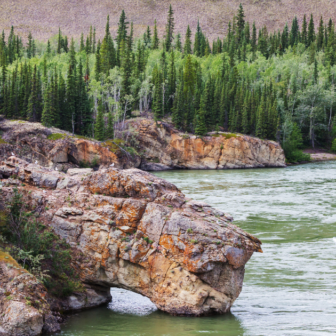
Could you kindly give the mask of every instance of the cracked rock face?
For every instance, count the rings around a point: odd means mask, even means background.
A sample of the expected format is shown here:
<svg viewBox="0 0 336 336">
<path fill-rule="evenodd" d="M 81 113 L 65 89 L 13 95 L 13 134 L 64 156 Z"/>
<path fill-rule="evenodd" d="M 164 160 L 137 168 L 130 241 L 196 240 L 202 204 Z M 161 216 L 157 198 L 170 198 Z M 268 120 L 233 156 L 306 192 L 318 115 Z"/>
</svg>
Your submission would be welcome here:
<svg viewBox="0 0 336 336">
<path fill-rule="evenodd" d="M 266 167 L 285 167 L 285 158 L 283 150 L 280 145 L 276 142 L 239 134 L 226 134 L 228 133 L 213 134 L 210 136 L 198 137 L 194 135 L 183 134 L 179 132 L 170 125 L 163 122 L 156 123 L 151 120 L 146 119 L 142 119 L 128 122 L 132 127 L 138 130 L 137 139 L 147 161 L 142 162 L 141 168 L 145 170 L 162 170 L 174 168 L 205 169 L 257 168 Z"/>
<path fill-rule="evenodd" d="M 78 171 L 74 174 L 66 174 L 28 163 L 14 157 L 0 163 L 0 169 L 3 197 L 10 198 L 13 186 L 17 186 L 32 211 L 40 211 L 40 220 L 49 225 L 76 250 L 81 251 L 84 257 L 76 262 L 81 268 L 81 281 L 86 285 L 97 286 L 101 288 L 120 287 L 145 295 L 160 309 L 172 314 L 197 316 L 215 313 L 227 313 L 241 291 L 243 282 L 245 264 L 255 251 L 261 252 L 261 241 L 232 224 L 232 217 L 202 202 L 198 202 L 187 199 L 179 189 L 171 183 L 138 169 L 130 169 L 122 170 L 111 168 L 93 172 L 89 170 Z"/>
</svg>

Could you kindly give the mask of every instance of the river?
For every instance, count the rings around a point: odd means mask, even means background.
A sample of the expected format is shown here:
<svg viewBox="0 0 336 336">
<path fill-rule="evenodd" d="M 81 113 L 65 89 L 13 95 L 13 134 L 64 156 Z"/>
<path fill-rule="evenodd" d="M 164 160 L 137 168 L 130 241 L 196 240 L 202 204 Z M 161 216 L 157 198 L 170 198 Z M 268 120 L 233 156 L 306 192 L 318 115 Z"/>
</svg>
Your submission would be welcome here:
<svg viewBox="0 0 336 336">
<path fill-rule="evenodd" d="M 232 313 L 224 316 L 196 318 L 176 317 L 154 310 L 150 302 L 146 299 L 115 288 L 112 294 L 114 298 L 109 307 L 102 307 L 71 316 L 63 326 L 62 335 L 69 336 L 186 336 L 208 334 L 228 336 L 327 335 L 336 334 L 336 244 L 333 239 L 336 235 L 336 162 L 321 162 L 279 169 L 225 170 L 217 171 L 194 171 L 188 170 L 159 172 L 155 174 L 175 184 L 189 197 L 204 201 L 234 216 L 236 224 L 261 239 L 264 253 L 255 253 L 247 264 L 243 289 L 241 294 L 232 308 Z"/>
</svg>

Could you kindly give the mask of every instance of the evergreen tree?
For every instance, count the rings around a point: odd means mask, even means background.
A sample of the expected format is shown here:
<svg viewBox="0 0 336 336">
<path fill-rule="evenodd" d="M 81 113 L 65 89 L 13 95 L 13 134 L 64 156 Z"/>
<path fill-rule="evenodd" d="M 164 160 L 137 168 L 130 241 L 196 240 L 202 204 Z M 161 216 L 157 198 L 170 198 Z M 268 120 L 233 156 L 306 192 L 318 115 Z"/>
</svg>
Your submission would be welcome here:
<svg viewBox="0 0 336 336">
<path fill-rule="evenodd" d="M 187 55 L 191 54 L 192 50 L 191 45 L 191 31 L 189 25 L 188 25 L 185 38 L 184 50 L 184 54 Z"/>
<path fill-rule="evenodd" d="M 129 118 L 131 115 L 131 105 L 128 105 L 128 101 L 126 96 L 128 96 L 131 94 L 131 90 L 132 80 L 131 81 L 132 74 L 131 53 L 131 52 L 127 46 L 125 52 L 125 53 L 123 61 L 122 72 L 122 79 L 120 97 L 120 101 L 123 108 L 126 108 L 126 114 Z"/>
<path fill-rule="evenodd" d="M 306 45 L 307 48 L 308 45 L 308 39 L 307 24 L 306 15 L 304 15 L 302 29 L 301 38 L 301 42 Z"/>
<path fill-rule="evenodd" d="M 253 55 L 254 55 L 257 49 L 257 32 L 255 24 L 255 22 L 253 22 L 252 35 L 251 44 Z"/>
<path fill-rule="evenodd" d="M 41 121 L 43 125 L 47 127 L 58 126 L 58 117 L 56 113 L 57 112 L 55 108 L 54 86 L 54 79 L 52 75 L 51 80 L 48 84 L 44 94 L 44 102 Z"/>
<path fill-rule="evenodd" d="M 195 132 L 196 135 L 198 135 L 202 136 L 206 134 L 207 133 L 207 129 L 205 119 L 205 112 L 202 107 L 202 102 L 201 105 L 201 109 L 198 111 L 197 116 Z"/>
<path fill-rule="evenodd" d="M 104 110 L 102 101 L 100 98 L 98 106 L 98 111 L 95 124 L 94 132 L 94 136 L 96 140 L 100 141 L 104 141 L 105 139 L 105 132 L 104 113 L 103 109 Z"/>
<path fill-rule="evenodd" d="M 29 98 L 28 106 L 27 115 L 29 121 L 35 122 L 38 120 L 39 114 L 38 92 L 37 87 L 37 69 L 35 64 L 33 74 L 31 82 L 31 92 Z"/>
<path fill-rule="evenodd" d="M 181 81 L 176 93 L 176 97 L 175 97 L 173 110 L 172 121 L 177 129 L 182 129 L 184 122 L 184 107 L 183 82 Z"/>
<path fill-rule="evenodd" d="M 80 52 L 84 51 L 85 49 L 84 40 L 84 36 L 82 32 L 80 40 Z"/>
<path fill-rule="evenodd" d="M 316 58 L 314 60 L 314 84 L 317 84 L 318 80 L 318 66 Z"/>
<path fill-rule="evenodd" d="M 153 70 L 154 93 L 153 98 L 152 109 L 154 113 L 155 120 L 161 120 L 164 114 L 163 95 L 163 85 L 162 87 L 163 81 L 163 75 L 162 73 L 158 68 L 156 64 Z"/>
<path fill-rule="evenodd" d="M 236 21 L 237 27 L 237 35 L 238 43 L 242 42 L 244 29 L 245 25 L 245 16 L 243 8 L 241 3 L 240 3 L 237 15 L 237 23 Z"/>
<path fill-rule="evenodd" d="M 175 41 L 176 41 L 175 45 L 175 49 L 180 52 L 182 52 L 182 49 L 181 36 L 179 32 L 176 36 Z"/>
<path fill-rule="evenodd" d="M 62 45 L 62 38 L 61 29 L 59 28 L 58 38 L 57 49 L 57 53 L 59 54 L 61 53 Z"/>
<path fill-rule="evenodd" d="M 106 131 L 106 139 L 113 139 L 114 137 L 114 126 L 113 117 L 111 112 L 109 112 L 108 117 L 108 121 Z"/>
<path fill-rule="evenodd" d="M 159 45 L 159 41 L 157 27 L 157 23 L 155 19 L 154 24 L 154 32 L 152 44 L 152 49 L 154 50 L 158 49 Z"/>
<path fill-rule="evenodd" d="M 166 27 L 165 36 L 165 45 L 166 51 L 170 51 L 170 50 L 172 46 L 173 37 L 174 29 L 174 19 L 173 15 L 174 13 L 171 5 L 170 5 L 168 13 L 167 23 Z"/>
<path fill-rule="evenodd" d="M 309 21 L 308 31 L 307 42 L 308 46 L 312 44 L 315 40 L 315 30 L 314 25 L 313 14 L 311 14 L 310 23 Z"/>
<path fill-rule="evenodd" d="M 119 67 L 121 64 L 120 60 L 123 53 L 122 49 L 122 45 L 126 46 L 125 45 L 127 42 L 127 33 L 128 23 L 126 19 L 126 15 L 124 11 L 123 9 L 122 12 L 120 16 L 118 25 L 117 38 L 116 37 L 117 43 L 116 62 Z M 107 35 L 107 29 L 109 35 L 109 21 L 108 21 L 105 35 Z"/>
<path fill-rule="evenodd" d="M 175 60 L 175 56 L 174 51 L 171 51 L 170 56 L 170 62 L 168 74 L 168 86 L 167 90 L 168 96 L 168 101 L 167 106 L 168 112 L 171 112 L 173 105 L 174 97 L 176 89 L 176 73 Z"/>
<path fill-rule="evenodd" d="M 197 27 L 195 35 L 194 50 L 194 54 L 197 56 L 201 56 L 201 40 L 202 32 L 199 24 L 199 20 L 198 19 Z"/>
<path fill-rule="evenodd" d="M 144 35 L 144 41 L 145 47 L 149 47 L 151 44 L 152 40 L 151 35 L 151 31 L 149 26 L 147 26 L 147 29 Z"/>
<path fill-rule="evenodd" d="M 299 26 L 298 21 L 296 15 L 292 22 L 291 30 L 289 39 L 289 43 L 292 47 L 296 44 L 298 43 L 299 37 Z"/>
<path fill-rule="evenodd" d="M 322 15 L 320 21 L 320 22 L 318 30 L 317 43 L 317 49 L 320 50 L 323 48 L 324 42 L 324 25 Z"/>
</svg>

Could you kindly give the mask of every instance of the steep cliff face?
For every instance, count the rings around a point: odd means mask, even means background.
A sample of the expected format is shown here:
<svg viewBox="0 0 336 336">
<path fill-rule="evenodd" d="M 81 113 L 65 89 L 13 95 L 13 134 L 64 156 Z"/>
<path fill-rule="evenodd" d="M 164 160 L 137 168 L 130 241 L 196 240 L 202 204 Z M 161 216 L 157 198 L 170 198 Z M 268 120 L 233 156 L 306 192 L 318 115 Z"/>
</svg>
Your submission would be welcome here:
<svg viewBox="0 0 336 336">
<path fill-rule="evenodd" d="M 107 290 L 110 287 L 120 287 L 143 294 L 152 300 L 159 309 L 173 314 L 190 315 L 199 315 L 228 312 L 241 291 L 245 265 L 255 251 L 261 252 L 260 241 L 233 224 L 230 216 L 202 202 L 198 202 L 187 199 L 179 189 L 164 180 L 137 169 L 118 170 L 114 168 L 104 169 L 94 172 L 89 169 L 71 169 L 67 174 L 49 169 L 12 157 L 0 164 L 0 169 L 3 199 L 10 199 L 13 192 L 13 186 L 18 186 L 30 211 L 41 211 L 39 219 L 67 241 L 79 256 L 75 263 L 80 266 L 80 277 L 84 285 Z"/>
<path fill-rule="evenodd" d="M 265 167 L 285 167 L 285 158 L 284 153 L 280 145 L 274 141 L 264 140 L 248 136 L 221 132 L 217 134 L 216 133 L 203 137 L 198 137 L 194 135 L 182 134 L 168 124 L 160 121 L 157 126 L 153 120 L 143 119 L 132 122 L 133 127 L 138 130 L 137 139 L 146 159 L 142 164 L 141 168 L 148 170 L 157 170 L 173 168 L 204 169 L 254 168 Z"/>
<path fill-rule="evenodd" d="M 237 134 L 222 133 L 201 137 L 180 133 L 169 124 L 162 122 L 156 123 L 149 119 L 138 118 L 127 121 L 127 126 L 136 150 L 141 156 L 134 152 L 127 152 L 127 143 L 120 147 L 118 140 L 103 142 L 75 137 L 68 133 L 54 128 L 48 129 L 37 123 L 4 120 L 0 121 L 0 131 L 2 131 L 2 137 L 8 144 L 0 142 L 0 159 L 8 157 L 12 152 L 17 156 L 25 159 L 30 162 L 35 162 L 48 167 L 56 167 L 60 170 L 66 170 L 84 163 L 93 166 L 95 163 L 103 167 L 109 167 L 112 163 L 115 168 L 139 168 L 143 170 L 188 169 L 218 169 L 241 168 L 274 167 L 285 167 L 285 157 L 281 146 L 275 142 Z"/>
</svg>

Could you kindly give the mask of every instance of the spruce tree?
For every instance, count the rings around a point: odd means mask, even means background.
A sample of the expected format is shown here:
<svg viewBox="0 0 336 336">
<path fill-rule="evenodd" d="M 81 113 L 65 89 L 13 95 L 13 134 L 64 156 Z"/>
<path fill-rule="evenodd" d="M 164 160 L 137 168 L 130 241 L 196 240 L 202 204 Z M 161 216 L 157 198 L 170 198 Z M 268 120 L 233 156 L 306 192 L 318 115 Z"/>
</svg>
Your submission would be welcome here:
<svg viewBox="0 0 336 336">
<path fill-rule="evenodd" d="M 185 55 L 187 55 L 191 54 L 192 50 L 191 43 L 191 31 L 189 25 L 188 25 L 185 37 L 184 52 Z"/>
<path fill-rule="evenodd" d="M 120 96 L 120 100 L 122 107 L 123 105 L 123 110 L 126 106 L 126 113 L 127 117 L 130 117 L 132 112 L 131 105 L 128 105 L 127 97 L 125 97 L 131 95 L 132 75 L 131 53 L 131 49 L 130 51 L 127 45 L 126 48 L 123 59 L 122 72 L 122 79 Z"/>
<path fill-rule="evenodd" d="M 180 52 L 182 52 L 182 49 L 181 36 L 179 32 L 176 36 L 175 41 L 176 41 L 175 45 L 175 49 Z"/>
<path fill-rule="evenodd" d="M 105 129 L 104 116 L 102 99 L 100 99 L 98 105 L 98 111 L 95 124 L 94 131 L 94 136 L 96 140 L 100 141 L 104 141 L 105 139 Z"/>
<path fill-rule="evenodd" d="M 314 84 L 317 84 L 318 80 L 318 66 L 316 58 L 314 60 Z"/>
<path fill-rule="evenodd" d="M 116 37 L 117 43 L 116 62 L 118 66 L 122 65 L 120 60 L 123 53 L 122 49 L 121 47 L 127 43 L 127 32 L 128 24 L 124 10 L 122 10 L 122 12 L 120 16 L 118 25 L 117 38 Z M 108 29 L 109 31 L 109 26 L 107 26 L 106 29 L 106 34 Z"/>
<path fill-rule="evenodd" d="M 113 117 L 111 112 L 109 112 L 108 115 L 108 119 L 106 131 L 106 135 L 105 138 L 108 139 L 113 139 L 114 137 L 114 126 Z"/>
<path fill-rule="evenodd" d="M 163 76 L 162 72 L 158 69 L 157 65 L 154 66 L 153 73 L 154 92 L 153 99 L 152 108 L 154 115 L 155 120 L 161 120 L 164 114 L 163 103 L 163 86 L 162 88 L 163 80 Z"/>
<path fill-rule="evenodd" d="M 80 43 L 80 50 L 79 51 L 81 52 L 85 50 L 84 40 L 84 36 L 82 32 L 81 34 Z"/>
<path fill-rule="evenodd" d="M 176 74 L 175 59 L 175 55 L 174 51 L 171 51 L 170 56 L 170 61 L 168 73 L 168 86 L 167 90 L 168 96 L 168 101 L 167 106 L 168 112 L 171 112 L 173 105 L 174 97 L 176 90 Z"/>
<path fill-rule="evenodd" d="M 197 119 L 196 122 L 195 134 L 198 135 L 202 136 L 206 134 L 207 133 L 207 129 L 205 119 L 205 111 L 203 110 L 202 103 L 201 104 L 201 108 L 198 112 L 196 118 Z"/>
<path fill-rule="evenodd" d="M 250 128 L 249 111 L 249 98 L 247 94 L 245 94 L 244 105 L 243 104 L 242 122 L 242 132 L 245 134 L 249 134 L 250 132 Z"/>
<path fill-rule="evenodd" d="M 59 28 L 58 38 L 57 49 L 57 53 L 59 54 L 61 53 L 62 45 L 62 38 L 61 29 Z"/>
<path fill-rule="evenodd" d="M 302 29 L 301 37 L 301 41 L 307 48 L 308 44 L 308 40 L 307 25 L 306 15 L 304 15 Z"/>
<path fill-rule="evenodd" d="M 321 50 L 323 48 L 324 42 L 324 25 L 322 15 L 321 17 L 320 22 L 318 30 L 317 43 L 317 50 Z"/>
<path fill-rule="evenodd" d="M 238 34 L 237 33 L 238 43 L 242 42 L 243 35 L 245 24 L 245 16 L 243 8 L 241 3 L 240 3 L 237 15 L 237 23 L 236 21 L 237 26 Z"/>
<path fill-rule="evenodd" d="M 38 98 L 37 93 L 38 95 L 37 88 L 37 69 L 35 64 L 33 74 L 31 82 L 31 92 L 29 98 L 28 104 L 27 117 L 29 121 L 36 122 L 38 117 Z"/>
<path fill-rule="evenodd" d="M 255 57 L 255 53 L 257 49 L 257 33 L 256 29 L 255 22 L 253 22 L 252 34 L 251 45 L 253 54 L 253 58 Z"/>
<path fill-rule="evenodd" d="M 307 42 L 308 46 L 312 44 L 315 40 L 315 30 L 314 25 L 313 14 L 311 14 L 310 23 L 309 21 L 308 31 Z"/>
<path fill-rule="evenodd" d="M 173 112 L 172 117 L 172 121 L 176 128 L 178 129 L 182 129 L 184 121 L 184 102 L 183 95 L 184 97 L 183 90 L 183 85 L 182 81 L 181 81 L 177 90 L 176 95 L 174 102 Z"/>
<path fill-rule="evenodd" d="M 170 51 L 170 50 L 172 46 L 174 29 L 174 19 L 173 15 L 174 13 L 171 5 L 170 5 L 168 13 L 168 15 L 165 33 L 165 45 L 166 51 Z"/>
<path fill-rule="evenodd" d="M 154 32 L 152 44 L 152 49 L 155 50 L 159 48 L 159 41 L 157 27 L 157 23 L 155 19 L 154 24 Z"/>
<path fill-rule="evenodd" d="M 298 42 L 299 32 L 299 27 L 297 18 L 296 15 L 292 22 L 291 30 L 289 39 L 289 43 L 292 47 Z"/>
<path fill-rule="evenodd" d="M 198 19 L 197 27 L 195 35 L 194 48 L 194 54 L 197 56 L 201 56 L 201 36 L 202 34 L 199 22 L 199 20 Z"/>
</svg>

